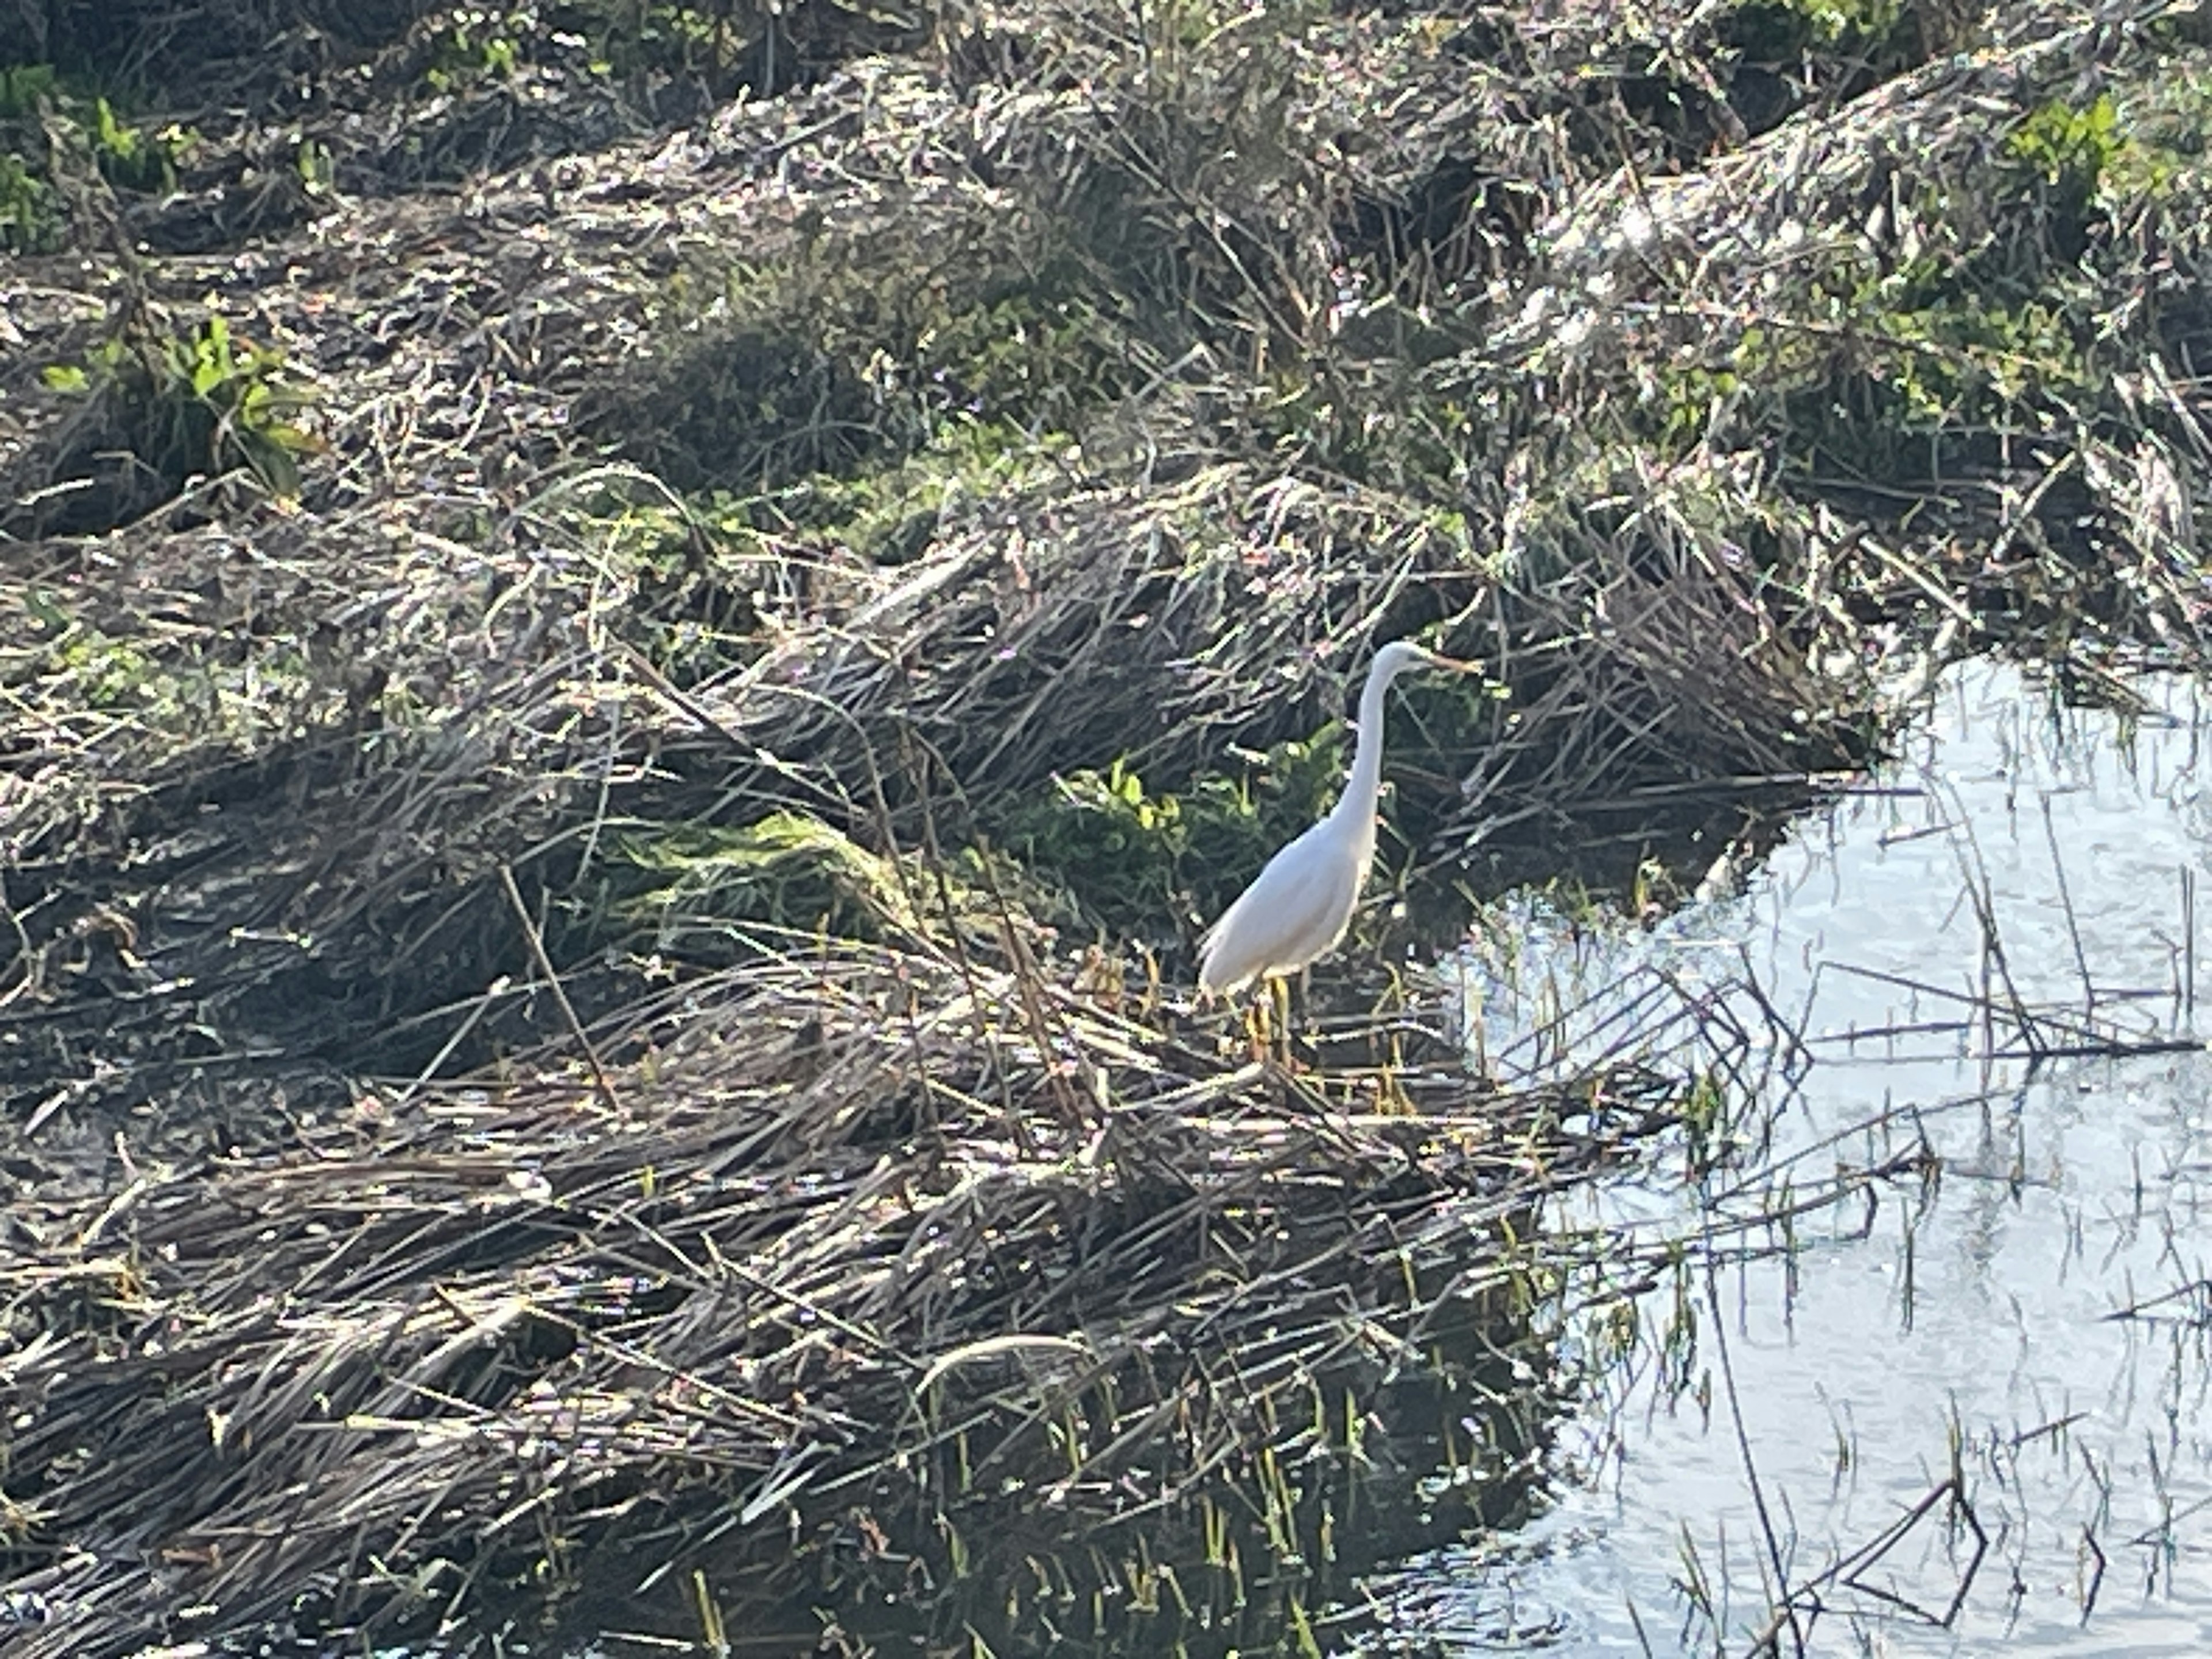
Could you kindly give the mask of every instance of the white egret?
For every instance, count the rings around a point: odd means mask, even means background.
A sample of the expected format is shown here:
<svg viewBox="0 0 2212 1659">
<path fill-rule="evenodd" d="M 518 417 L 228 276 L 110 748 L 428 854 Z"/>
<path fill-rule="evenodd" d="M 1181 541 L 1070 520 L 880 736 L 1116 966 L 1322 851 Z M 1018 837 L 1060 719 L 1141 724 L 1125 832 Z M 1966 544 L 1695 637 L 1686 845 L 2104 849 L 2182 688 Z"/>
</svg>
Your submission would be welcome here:
<svg viewBox="0 0 2212 1659">
<path fill-rule="evenodd" d="M 1323 818 L 1278 851 L 1254 880 L 1204 935 L 1200 947 L 1199 984 L 1206 994 L 1236 992 L 1256 981 L 1280 981 L 1334 948 L 1346 931 L 1375 852 L 1386 697 L 1394 678 L 1411 666 L 1480 673 L 1479 665 L 1442 657 L 1407 641 L 1386 643 L 1375 656 L 1361 696 L 1351 776 L 1340 799 Z"/>
</svg>

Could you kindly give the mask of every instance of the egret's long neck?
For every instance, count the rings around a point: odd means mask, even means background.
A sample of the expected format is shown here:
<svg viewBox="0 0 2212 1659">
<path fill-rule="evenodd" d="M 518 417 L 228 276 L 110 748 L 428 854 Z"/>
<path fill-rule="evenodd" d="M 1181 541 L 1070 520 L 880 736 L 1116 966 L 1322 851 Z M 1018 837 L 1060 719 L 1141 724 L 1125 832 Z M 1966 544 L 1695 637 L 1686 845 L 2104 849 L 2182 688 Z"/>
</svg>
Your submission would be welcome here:
<svg viewBox="0 0 2212 1659">
<path fill-rule="evenodd" d="M 1341 819 L 1346 818 L 1372 831 L 1379 793 L 1386 699 L 1395 672 L 1371 672 L 1360 696 L 1353 764 L 1349 781 L 1331 816 Z"/>
</svg>

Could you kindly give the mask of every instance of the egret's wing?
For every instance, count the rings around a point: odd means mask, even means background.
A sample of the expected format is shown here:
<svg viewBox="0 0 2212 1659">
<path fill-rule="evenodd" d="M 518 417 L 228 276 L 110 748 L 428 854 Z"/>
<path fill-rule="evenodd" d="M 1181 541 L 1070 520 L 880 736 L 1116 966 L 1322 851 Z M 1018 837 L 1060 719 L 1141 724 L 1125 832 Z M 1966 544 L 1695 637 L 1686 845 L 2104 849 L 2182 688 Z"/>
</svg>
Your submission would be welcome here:
<svg viewBox="0 0 2212 1659">
<path fill-rule="evenodd" d="M 1291 895 L 1302 885 L 1298 872 L 1307 862 L 1308 846 L 1321 826 L 1317 824 L 1276 851 L 1260 872 L 1206 931 L 1200 939 L 1201 954 L 1220 949 L 1227 940 L 1243 933 L 1249 937 L 1249 922 L 1241 921 L 1265 902 Z"/>
<path fill-rule="evenodd" d="M 1336 846 L 1324 822 L 1282 848 L 1207 932 L 1201 942 L 1200 980 L 1210 990 L 1230 990 L 1255 976 L 1302 967 L 1336 943 L 1349 919 L 1364 872 L 1354 867 L 1351 848 Z"/>
</svg>

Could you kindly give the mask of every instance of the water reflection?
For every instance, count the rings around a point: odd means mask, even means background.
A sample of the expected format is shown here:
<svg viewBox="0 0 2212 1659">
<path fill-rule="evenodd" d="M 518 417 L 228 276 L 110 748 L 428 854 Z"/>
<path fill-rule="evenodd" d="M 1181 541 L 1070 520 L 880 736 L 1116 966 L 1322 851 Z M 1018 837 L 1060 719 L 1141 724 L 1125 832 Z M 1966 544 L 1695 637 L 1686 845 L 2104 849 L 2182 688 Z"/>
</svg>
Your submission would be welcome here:
<svg viewBox="0 0 2212 1659">
<path fill-rule="evenodd" d="M 1800 1608 L 1795 1633 L 1812 1653 L 2148 1655 L 2212 1651 L 2212 1410 L 2208 1410 L 2206 1193 L 2212 1066 L 2188 1041 L 2199 988 L 2194 886 L 2212 830 L 2197 690 L 2185 681 L 2147 683 L 2142 708 L 2065 710 L 2015 670 L 1979 663 L 1948 678 L 1903 761 L 1776 849 L 1736 899 L 1689 907 L 1649 933 L 1593 932 L 1539 903 L 1498 920 L 1493 947 L 1464 963 L 1472 1026 L 1490 1064 L 1536 1075 L 1635 1026 L 1684 1059 L 1731 1017 L 1744 1034 L 1717 1055 L 1726 1078 L 1762 1098 L 1736 1171 L 1687 1188 L 1679 1171 L 1572 1200 L 1553 1224 L 1620 1226 L 1644 1242 L 1685 1238 L 1868 1167 L 1893 1171 L 1849 1202 L 1800 1217 L 1791 1252 L 1655 1279 L 1633 1357 L 1570 1431 L 1555 1507 L 1514 1536 L 1431 1557 L 1373 1586 L 1392 1619 L 1364 1648 L 1476 1652 L 1522 1644 L 1588 1655 L 1745 1653 L 1771 1626 L 1776 1580 L 1823 1587 Z M 1662 1338 L 1688 1322 L 1698 1340 L 1668 1357 Z M 2122 1060 L 2094 1053 L 2118 1038 L 2137 1047 Z M 1652 1019 L 1651 997 L 1672 998 L 1676 1017 Z"/>
</svg>

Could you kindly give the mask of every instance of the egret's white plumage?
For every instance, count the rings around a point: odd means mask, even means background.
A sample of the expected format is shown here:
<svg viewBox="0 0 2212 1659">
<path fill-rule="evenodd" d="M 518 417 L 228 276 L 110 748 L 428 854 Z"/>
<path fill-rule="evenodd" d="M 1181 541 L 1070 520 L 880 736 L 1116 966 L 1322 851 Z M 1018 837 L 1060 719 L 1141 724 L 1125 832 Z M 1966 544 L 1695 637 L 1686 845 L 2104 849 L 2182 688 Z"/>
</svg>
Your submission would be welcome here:
<svg viewBox="0 0 2212 1659">
<path fill-rule="evenodd" d="M 1215 922 L 1201 940 L 1198 981 L 1206 993 L 1232 993 L 1253 981 L 1294 975 L 1338 945 L 1348 926 L 1375 852 L 1385 702 L 1391 683 L 1406 668 L 1419 666 L 1479 672 L 1475 665 L 1455 661 L 1401 640 L 1383 646 L 1373 660 L 1360 700 L 1352 772 L 1342 794 L 1327 816 L 1276 853 L 1255 880 Z"/>
</svg>

